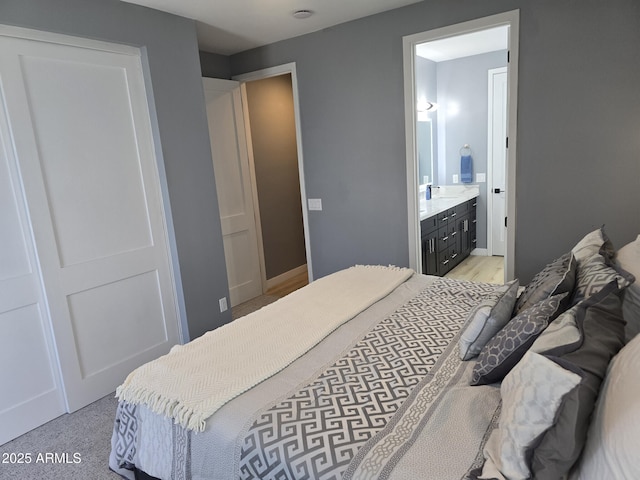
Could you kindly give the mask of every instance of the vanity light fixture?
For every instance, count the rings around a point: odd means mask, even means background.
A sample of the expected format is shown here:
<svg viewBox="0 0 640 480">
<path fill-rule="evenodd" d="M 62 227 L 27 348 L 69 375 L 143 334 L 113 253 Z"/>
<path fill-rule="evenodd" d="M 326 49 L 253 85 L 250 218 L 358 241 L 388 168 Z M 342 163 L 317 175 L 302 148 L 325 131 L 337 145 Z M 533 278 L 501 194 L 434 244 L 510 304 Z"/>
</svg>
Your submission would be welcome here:
<svg viewBox="0 0 640 480">
<path fill-rule="evenodd" d="M 313 15 L 314 12 L 310 10 L 305 9 L 301 9 L 296 11 L 292 14 L 294 18 L 299 19 L 304 19 L 308 18 Z"/>
</svg>

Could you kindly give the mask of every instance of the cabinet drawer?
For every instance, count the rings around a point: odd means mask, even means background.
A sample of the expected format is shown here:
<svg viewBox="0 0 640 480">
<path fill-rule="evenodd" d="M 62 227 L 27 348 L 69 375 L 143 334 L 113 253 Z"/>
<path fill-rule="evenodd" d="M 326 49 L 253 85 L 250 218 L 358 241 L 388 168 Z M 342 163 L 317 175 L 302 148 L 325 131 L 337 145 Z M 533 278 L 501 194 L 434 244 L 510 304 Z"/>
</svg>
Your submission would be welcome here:
<svg viewBox="0 0 640 480">
<path fill-rule="evenodd" d="M 451 219 L 451 214 L 454 213 L 454 209 L 449 209 L 447 210 L 442 212 L 438 214 L 438 227 L 442 227 L 448 224 L 450 217 Z"/>
<path fill-rule="evenodd" d="M 438 227 L 438 216 L 434 215 L 425 219 L 420 222 L 421 228 L 422 236 L 431 232 L 435 231 Z"/>
<path fill-rule="evenodd" d="M 438 251 L 444 251 L 453 243 L 453 239 L 450 237 L 448 227 L 441 227 L 438 231 Z"/>
</svg>

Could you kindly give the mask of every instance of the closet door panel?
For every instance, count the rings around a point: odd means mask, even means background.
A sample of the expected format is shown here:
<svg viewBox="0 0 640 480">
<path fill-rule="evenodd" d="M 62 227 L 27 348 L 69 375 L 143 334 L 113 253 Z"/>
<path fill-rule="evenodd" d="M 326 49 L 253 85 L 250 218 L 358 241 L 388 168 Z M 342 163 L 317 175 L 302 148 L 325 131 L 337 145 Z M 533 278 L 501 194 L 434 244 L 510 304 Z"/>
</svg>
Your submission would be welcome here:
<svg viewBox="0 0 640 480">
<path fill-rule="evenodd" d="M 179 339 L 178 315 L 157 166 L 139 50 L 126 47 L 80 46 L 61 43 L 15 39 L 8 48 L 16 54 L 9 67 L 12 92 L 7 104 L 46 291 L 69 411 L 73 411 L 113 391 L 134 368 L 167 352 Z"/>
<path fill-rule="evenodd" d="M 118 65 L 94 65 L 47 58 L 22 57 L 22 69 L 26 84 L 31 116 L 39 148 L 42 171 L 62 267 L 151 246 L 153 242 L 150 230 L 138 144 L 134 126 L 125 69 Z"/>
<path fill-rule="evenodd" d="M 34 253 L 32 236 L 15 158 L 10 139 L 10 132 L 3 101 L 5 97 L 4 80 L 0 64 L 0 297 L 0 398 L 0 445 L 60 415 L 65 411 L 59 379 L 57 375 L 57 361 L 47 309 L 42 294 L 41 279 Z"/>
</svg>

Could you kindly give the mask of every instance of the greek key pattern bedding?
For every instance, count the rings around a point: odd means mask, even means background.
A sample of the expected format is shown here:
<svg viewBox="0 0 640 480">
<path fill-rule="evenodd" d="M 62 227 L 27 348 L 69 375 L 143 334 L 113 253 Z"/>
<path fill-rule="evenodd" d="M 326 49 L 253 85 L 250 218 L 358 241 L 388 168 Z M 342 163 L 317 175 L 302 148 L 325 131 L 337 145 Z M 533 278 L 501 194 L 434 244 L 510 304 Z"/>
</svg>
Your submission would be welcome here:
<svg viewBox="0 0 640 480">
<path fill-rule="evenodd" d="M 385 478 L 389 465 L 397 461 L 407 440 L 419 426 L 420 421 L 441 392 L 460 369 L 456 339 L 468 312 L 488 293 L 494 291 L 497 286 L 442 278 L 435 282 L 375 326 L 331 364 L 295 392 L 255 416 L 242 440 L 237 471 L 240 479 L 298 479 L 309 478 L 321 480 L 356 478 Z"/>
</svg>

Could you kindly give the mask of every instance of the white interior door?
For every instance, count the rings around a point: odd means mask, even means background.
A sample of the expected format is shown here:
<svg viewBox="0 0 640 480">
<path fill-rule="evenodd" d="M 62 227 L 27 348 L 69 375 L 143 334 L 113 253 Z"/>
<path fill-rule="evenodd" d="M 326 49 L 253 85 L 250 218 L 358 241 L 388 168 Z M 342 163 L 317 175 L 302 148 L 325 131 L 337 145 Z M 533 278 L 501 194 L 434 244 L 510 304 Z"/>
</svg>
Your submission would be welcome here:
<svg viewBox="0 0 640 480">
<path fill-rule="evenodd" d="M 1 234 L 0 249 L 0 383 L 2 387 L 0 395 L 0 445 L 64 413 L 65 409 L 57 368 L 56 352 L 51 330 L 47 307 L 42 290 L 39 269 L 33 246 L 32 236 L 15 158 L 11 147 L 9 127 L 2 98 L 5 98 L 0 75 L 0 230 Z"/>
<path fill-rule="evenodd" d="M 158 174 L 139 49 L 66 38 L 63 42 L 2 37 L 0 43 L 0 71 L 12 139 L 20 171 L 57 347 L 68 411 L 73 411 L 113 391 L 135 367 L 167 352 L 179 339 L 175 286 L 173 282 Z"/>
<path fill-rule="evenodd" d="M 489 230 L 488 247 L 489 255 L 504 256 L 505 248 L 506 225 L 505 221 L 506 185 L 506 166 L 507 152 L 506 148 L 507 128 L 507 100 L 508 96 L 507 67 L 489 70 L 489 91 L 488 156 L 491 167 L 491 187 L 489 193 Z"/>
<path fill-rule="evenodd" d="M 262 279 L 259 256 L 255 212 L 250 180 L 250 174 L 239 82 L 219 79 L 203 78 L 210 137 L 223 238 L 231 305 L 234 306 L 262 294 Z"/>
</svg>

